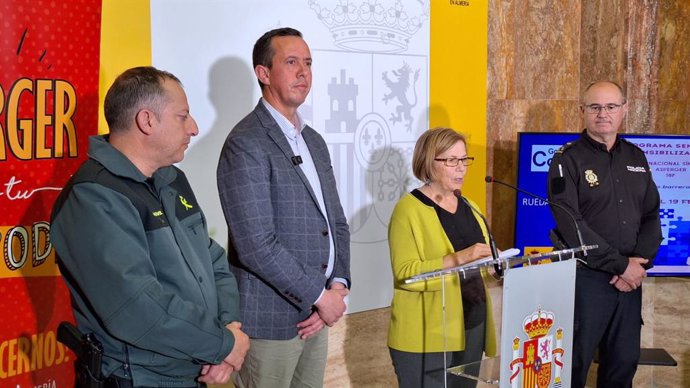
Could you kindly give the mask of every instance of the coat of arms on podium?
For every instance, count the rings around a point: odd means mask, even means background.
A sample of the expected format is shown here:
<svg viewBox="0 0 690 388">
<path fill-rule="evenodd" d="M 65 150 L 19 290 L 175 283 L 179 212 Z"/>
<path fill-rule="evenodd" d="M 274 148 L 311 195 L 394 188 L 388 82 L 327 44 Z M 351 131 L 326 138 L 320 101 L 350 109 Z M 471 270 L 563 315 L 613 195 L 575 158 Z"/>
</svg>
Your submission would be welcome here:
<svg viewBox="0 0 690 388">
<path fill-rule="evenodd" d="M 559 327 L 556 331 L 555 340 L 550 331 L 555 321 L 555 317 L 553 312 L 542 310 L 540 305 L 537 311 L 527 316 L 523 321 L 522 329 L 528 337 L 520 347 L 520 337 L 515 337 L 513 341 L 513 358 L 510 364 L 510 382 L 512 388 L 542 388 L 553 387 L 558 388 L 562 387 L 561 378 L 561 373 L 563 369 L 563 361 L 564 350 L 562 346 L 563 334 L 563 329 Z M 522 385 L 519 385 L 519 377 L 522 373 Z M 522 347 L 522 354 L 519 353 Z M 522 371 L 519 369 L 522 364 Z"/>
</svg>

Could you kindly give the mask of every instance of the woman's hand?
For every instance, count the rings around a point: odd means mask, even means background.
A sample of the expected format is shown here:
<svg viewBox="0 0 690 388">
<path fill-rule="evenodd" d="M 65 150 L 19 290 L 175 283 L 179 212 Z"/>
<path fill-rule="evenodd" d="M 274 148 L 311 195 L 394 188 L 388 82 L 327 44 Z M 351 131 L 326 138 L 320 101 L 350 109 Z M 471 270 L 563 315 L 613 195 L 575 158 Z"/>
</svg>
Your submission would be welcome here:
<svg viewBox="0 0 690 388">
<path fill-rule="evenodd" d="M 448 268 L 465 264 L 469 263 L 481 258 L 486 257 L 491 255 L 491 250 L 488 244 L 481 243 L 477 243 L 462 250 L 453 253 L 444 257 L 444 265 L 448 266 L 445 268 Z"/>
</svg>

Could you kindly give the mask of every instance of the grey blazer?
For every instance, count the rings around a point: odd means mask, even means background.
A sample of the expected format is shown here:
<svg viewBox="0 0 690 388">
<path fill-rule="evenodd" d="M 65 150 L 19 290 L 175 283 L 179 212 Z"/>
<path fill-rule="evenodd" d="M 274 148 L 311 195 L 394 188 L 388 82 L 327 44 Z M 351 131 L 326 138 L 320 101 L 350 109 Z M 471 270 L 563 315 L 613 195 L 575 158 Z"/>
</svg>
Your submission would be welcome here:
<svg viewBox="0 0 690 388">
<path fill-rule="evenodd" d="M 321 185 L 329 221 L 335 234 L 335 266 L 330 280 L 325 275 L 329 254 L 328 225 L 305 175 L 299 165 L 294 165 L 291 159 L 294 154 L 285 136 L 263 103 L 259 102 L 255 109 L 235 126 L 224 143 L 217 170 L 217 179 L 221 202 L 229 231 L 229 257 L 231 266 L 239 284 L 243 330 L 252 338 L 283 340 L 294 338 L 297 334 L 296 324 L 311 315 L 314 303 L 334 276 L 350 280 L 350 237 L 348 224 L 339 199 L 329 153 L 325 141 L 316 131 L 308 126 L 301 132 L 314 161 Z"/>
</svg>

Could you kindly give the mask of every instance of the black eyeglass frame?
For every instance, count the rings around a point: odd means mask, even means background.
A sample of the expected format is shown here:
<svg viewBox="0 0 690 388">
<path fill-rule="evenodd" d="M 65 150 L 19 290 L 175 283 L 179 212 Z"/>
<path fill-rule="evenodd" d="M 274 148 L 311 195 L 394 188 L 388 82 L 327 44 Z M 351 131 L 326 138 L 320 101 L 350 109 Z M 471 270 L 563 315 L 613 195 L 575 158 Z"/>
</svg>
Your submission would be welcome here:
<svg viewBox="0 0 690 388">
<path fill-rule="evenodd" d="M 602 110 L 608 114 L 614 114 L 619 112 L 620 110 L 627 102 L 623 102 L 622 104 L 614 104 L 612 103 L 603 105 L 597 104 L 583 105 L 583 109 L 586 113 L 591 114 L 599 114 Z"/>
<path fill-rule="evenodd" d="M 445 166 L 450 167 L 456 167 L 461 163 L 465 166 L 471 166 L 475 158 L 473 157 L 464 157 L 462 158 L 450 157 L 448 158 L 435 158 L 434 161 L 440 161 L 444 162 Z"/>
</svg>

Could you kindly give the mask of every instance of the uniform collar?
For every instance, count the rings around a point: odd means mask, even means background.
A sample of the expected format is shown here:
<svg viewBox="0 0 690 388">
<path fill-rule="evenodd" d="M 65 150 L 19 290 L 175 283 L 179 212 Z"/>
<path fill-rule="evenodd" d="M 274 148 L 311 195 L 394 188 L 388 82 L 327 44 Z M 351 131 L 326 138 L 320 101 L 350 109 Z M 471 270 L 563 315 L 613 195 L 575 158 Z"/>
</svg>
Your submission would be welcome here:
<svg viewBox="0 0 690 388">
<path fill-rule="evenodd" d="M 140 182 L 146 182 L 148 178 L 123 154 L 108 142 L 109 135 L 96 135 L 89 137 L 89 149 L 88 153 L 89 157 L 97 161 L 113 174 L 117 176 L 134 180 Z M 152 176 L 154 182 L 156 186 L 166 185 L 174 180 L 177 174 L 173 166 L 168 166 L 157 169 Z"/>
<path fill-rule="evenodd" d="M 581 136 L 591 147 L 597 150 L 609 153 L 606 144 L 597 141 L 588 135 L 586 129 L 583 129 Z M 616 150 L 621 140 L 620 134 L 616 134 L 616 139 L 610 151 L 611 152 Z"/>
</svg>

